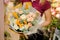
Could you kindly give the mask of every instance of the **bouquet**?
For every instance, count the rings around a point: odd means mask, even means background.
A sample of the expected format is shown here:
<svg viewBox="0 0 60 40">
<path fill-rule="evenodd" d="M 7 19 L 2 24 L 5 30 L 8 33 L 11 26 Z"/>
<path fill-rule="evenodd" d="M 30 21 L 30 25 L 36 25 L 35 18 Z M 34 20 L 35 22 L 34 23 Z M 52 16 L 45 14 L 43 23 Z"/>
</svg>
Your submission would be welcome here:
<svg viewBox="0 0 60 40">
<path fill-rule="evenodd" d="M 9 14 L 8 17 L 9 24 L 8 24 L 12 30 L 16 31 L 17 32 L 21 32 L 26 33 L 30 31 L 31 30 L 33 30 L 31 28 L 33 27 L 34 28 L 39 22 L 40 15 L 37 11 L 36 9 L 31 6 L 27 4 L 20 5 L 22 4 L 20 2 L 20 4 L 14 7 L 14 9 L 10 9 L 9 13 L 7 14 Z M 22 6 L 22 7 L 21 8 L 21 6 Z"/>
</svg>

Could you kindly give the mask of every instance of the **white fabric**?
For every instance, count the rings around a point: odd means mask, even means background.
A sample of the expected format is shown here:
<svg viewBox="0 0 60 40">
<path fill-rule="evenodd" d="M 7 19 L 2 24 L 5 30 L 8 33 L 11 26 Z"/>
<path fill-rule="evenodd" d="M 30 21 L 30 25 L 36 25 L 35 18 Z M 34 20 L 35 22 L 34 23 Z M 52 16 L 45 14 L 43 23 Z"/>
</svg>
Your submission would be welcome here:
<svg viewBox="0 0 60 40">
<path fill-rule="evenodd" d="M 54 35 L 53 40 L 55 40 L 55 37 L 59 38 L 57 39 L 60 40 L 60 30 L 59 30 L 56 28 Z"/>
</svg>

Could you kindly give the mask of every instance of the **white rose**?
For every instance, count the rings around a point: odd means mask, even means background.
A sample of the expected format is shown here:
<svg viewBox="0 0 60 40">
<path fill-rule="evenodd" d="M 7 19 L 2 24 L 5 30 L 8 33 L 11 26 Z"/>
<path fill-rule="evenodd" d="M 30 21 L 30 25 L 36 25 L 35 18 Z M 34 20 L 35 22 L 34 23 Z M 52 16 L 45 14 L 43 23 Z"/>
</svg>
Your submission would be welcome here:
<svg viewBox="0 0 60 40">
<path fill-rule="evenodd" d="M 25 29 L 27 30 L 29 28 L 28 25 L 24 25 Z"/>
<path fill-rule="evenodd" d="M 14 24 L 13 28 L 17 30 L 18 29 L 20 28 L 15 24 Z"/>
<path fill-rule="evenodd" d="M 24 12 L 20 10 L 18 13 L 21 14 Z"/>
<path fill-rule="evenodd" d="M 23 15 L 19 17 L 24 20 L 25 18 L 26 20 L 26 15 L 23 14 Z"/>
<path fill-rule="evenodd" d="M 28 23 L 30 21 L 34 21 L 34 19 L 35 18 L 31 17 L 27 19 Z"/>
</svg>

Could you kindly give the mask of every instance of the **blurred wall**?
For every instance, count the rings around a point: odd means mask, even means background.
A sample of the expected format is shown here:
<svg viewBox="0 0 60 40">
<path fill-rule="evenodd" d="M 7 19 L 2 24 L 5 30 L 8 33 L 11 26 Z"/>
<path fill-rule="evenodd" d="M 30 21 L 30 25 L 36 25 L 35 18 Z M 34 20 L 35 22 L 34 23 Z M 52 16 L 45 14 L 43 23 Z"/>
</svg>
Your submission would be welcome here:
<svg viewBox="0 0 60 40">
<path fill-rule="evenodd" d="M 4 32 L 3 34 L 4 30 L 4 9 L 3 11 L 4 7 L 3 4 L 3 0 L 0 0 L 0 40 L 4 40 L 4 34 L 3 36 Z"/>
</svg>

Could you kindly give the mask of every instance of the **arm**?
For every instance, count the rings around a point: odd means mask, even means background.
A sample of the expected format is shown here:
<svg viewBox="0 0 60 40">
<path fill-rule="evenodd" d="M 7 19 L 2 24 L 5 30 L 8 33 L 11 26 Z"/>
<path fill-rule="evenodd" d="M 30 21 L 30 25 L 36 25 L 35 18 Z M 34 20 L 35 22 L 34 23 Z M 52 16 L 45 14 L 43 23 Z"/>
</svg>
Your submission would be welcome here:
<svg viewBox="0 0 60 40">
<path fill-rule="evenodd" d="M 52 20 L 51 15 L 51 10 L 49 9 L 44 12 L 45 14 L 45 22 L 42 23 L 42 25 L 43 27 L 49 25 L 51 22 L 51 18 Z"/>
</svg>

